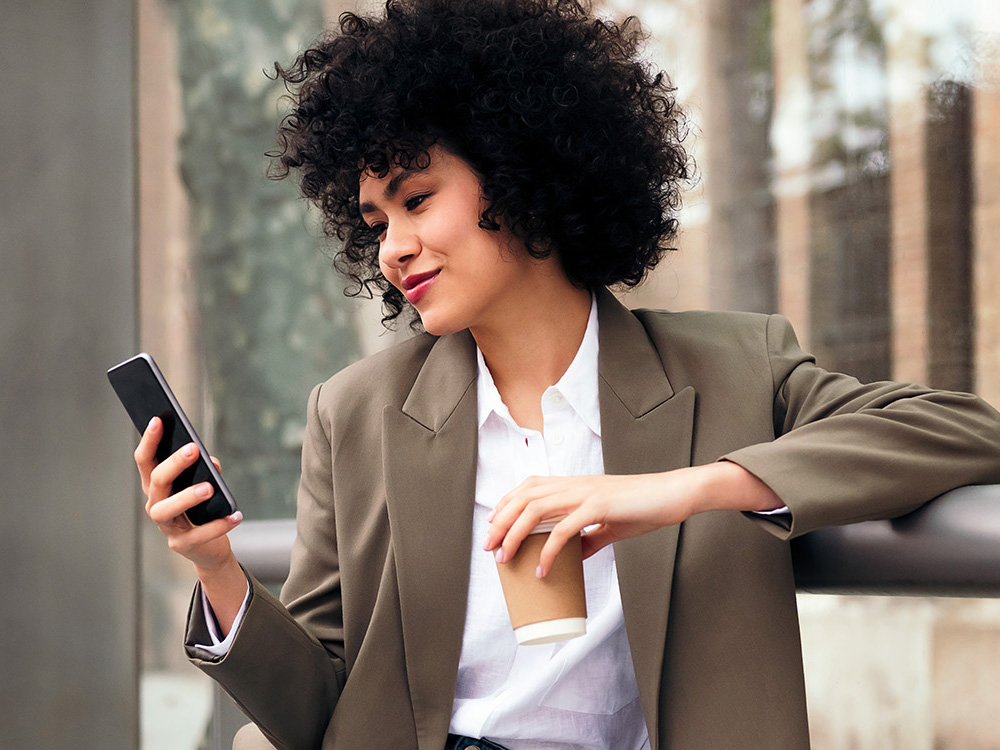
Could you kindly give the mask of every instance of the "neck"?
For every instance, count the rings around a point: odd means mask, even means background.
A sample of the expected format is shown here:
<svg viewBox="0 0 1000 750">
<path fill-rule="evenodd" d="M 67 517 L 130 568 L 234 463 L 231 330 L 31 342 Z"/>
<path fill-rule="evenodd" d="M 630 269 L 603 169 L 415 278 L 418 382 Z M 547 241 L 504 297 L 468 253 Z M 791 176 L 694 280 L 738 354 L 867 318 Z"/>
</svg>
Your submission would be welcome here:
<svg viewBox="0 0 1000 750">
<path fill-rule="evenodd" d="M 545 390 L 559 380 L 572 362 L 585 334 L 591 305 L 591 293 L 572 286 L 561 271 L 538 289 L 526 289 L 518 304 L 503 317 L 500 325 L 486 329 L 475 329 L 471 331 L 481 351 L 502 399 L 516 422 L 524 427 L 542 430 L 541 396 Z"/>
</svg>

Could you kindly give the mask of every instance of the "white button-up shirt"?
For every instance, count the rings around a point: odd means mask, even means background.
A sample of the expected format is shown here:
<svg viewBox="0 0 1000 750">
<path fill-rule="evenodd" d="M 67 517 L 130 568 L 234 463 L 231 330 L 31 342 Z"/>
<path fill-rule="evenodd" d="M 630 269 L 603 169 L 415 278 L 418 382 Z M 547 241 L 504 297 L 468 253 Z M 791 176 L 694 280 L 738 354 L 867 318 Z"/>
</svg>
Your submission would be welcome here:
<svg viewBox="0 0 1000 750">
<path fill-rule="evenodd" d="M 592 304 L 587 330 L 575 358 L 559 382 L 545 390 L 542 398 L 543 432 L 520 428 L 504 405 L 483 358 L 479 352 L 478 407 L 478 460 L 472 540 L 472 557 L 466 619 L 450 732 L 488 738 L 515 750 L 562 748 L 612 748 L 628 750 L 649 746 L 627 640 L 612 546 L 607 547 L 583 562 L 588 614 L 586 635 L 556 644 L 518 646 L 510 623 L 493 555 L 483 550 L 488 527 L 487 515 L 504 495 L 529 476 L 604 474 L 598 394 L 598 329 L 596 304 Z"/>
<path fill-rule="evenodd" d="M 627 639 L 612 546 L 608 546 L 583 562 L 588 611 L 586 635 L 556 644 L 518 646 L 508 616 L 493 554 L 483 550 L 488 529 L 487 515 L 505 494 L 531 475 L 591 475 L 604 473 L 598 394 L 598 328 L 596 302 L 592 303 L 585 336 L 573 361 L 558 383 L 545 390 L 542 398 L 543 432 L 521 428 L 515 423 L 501 399 L 481 353 L 478 353 L 478 458 L 472 540 L 472 555 L 466 618 L 450 731 L 456 734 L 488 738 L 515 750 L 600 749 L 635 750 L 649 746 Z M 213 642 L 199 647 L 222 657 L 229 649 L 246 609 L 246 599 L 227 638 L 219 638 L 209 604 L 202 594 L 205 617 Z"/>
</svg>

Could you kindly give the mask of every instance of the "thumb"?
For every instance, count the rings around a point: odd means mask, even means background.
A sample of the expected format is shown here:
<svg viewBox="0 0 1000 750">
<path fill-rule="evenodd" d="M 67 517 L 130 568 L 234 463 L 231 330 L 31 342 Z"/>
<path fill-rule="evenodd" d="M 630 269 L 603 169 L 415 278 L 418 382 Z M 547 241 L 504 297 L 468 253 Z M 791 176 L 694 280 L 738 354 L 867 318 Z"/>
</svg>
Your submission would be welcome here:
<svg viewBox="0 0 1000 750">
<path fill-rule="evenodd" d="M 601 549 L 617 540 L 610 532 L 605 525 L 600 525 L 595 528 L 582 535 L 582 548 L 583 558 L 585 559 L 596 553 Z"/>
</svg>

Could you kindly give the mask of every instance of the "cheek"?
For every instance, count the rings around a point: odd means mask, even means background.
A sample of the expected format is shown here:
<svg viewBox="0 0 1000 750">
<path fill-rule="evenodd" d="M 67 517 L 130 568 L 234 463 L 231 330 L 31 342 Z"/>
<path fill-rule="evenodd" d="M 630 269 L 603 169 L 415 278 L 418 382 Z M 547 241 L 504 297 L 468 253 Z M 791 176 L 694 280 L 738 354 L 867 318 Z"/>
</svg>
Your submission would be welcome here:
<svg viewBox="0 0 1000 750">
<path fill-rule="evenodd" d="M 400 284 L 399 272 L 391 267 L 384 263 L 380 257 L 378 262 L 379 268 L 382 274 L 394 287 L 399 288 Z"/>
</svg>

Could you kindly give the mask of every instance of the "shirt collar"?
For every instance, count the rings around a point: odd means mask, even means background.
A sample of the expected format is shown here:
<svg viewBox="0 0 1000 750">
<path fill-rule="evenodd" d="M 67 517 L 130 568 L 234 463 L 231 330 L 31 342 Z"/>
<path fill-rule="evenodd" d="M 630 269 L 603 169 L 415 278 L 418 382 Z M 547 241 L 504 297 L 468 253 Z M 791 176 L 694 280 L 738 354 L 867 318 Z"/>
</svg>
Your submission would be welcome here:
<svg viewBox="0 0 1000 750">
<path fill-rule="evenodd" d="M 598 360 L 599 350 L 598 321 L 596 297 L 593 296 L 585 334 L 573 360 L 558 382 L 547 390 L 557 390 L 593 432 L 600 438 L 601 432 L 598 393 Z M 505 404 L 504 405 L 481 351 L 477 348 L 478 380 L 477 385 L 478 407 L 478 428 L 482 427 L 491 414 L 495 413 L 502 419 L 514 423 Z"/>
</svg>

